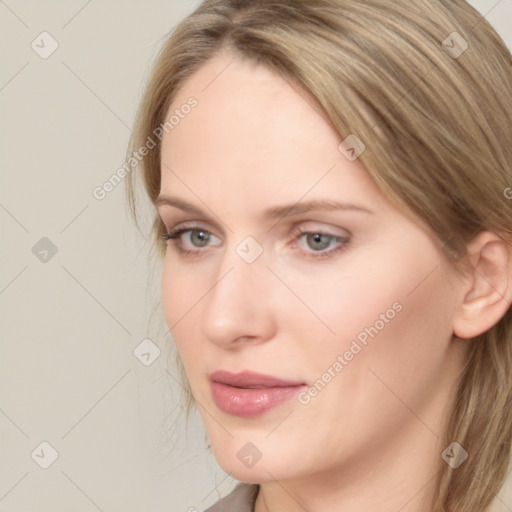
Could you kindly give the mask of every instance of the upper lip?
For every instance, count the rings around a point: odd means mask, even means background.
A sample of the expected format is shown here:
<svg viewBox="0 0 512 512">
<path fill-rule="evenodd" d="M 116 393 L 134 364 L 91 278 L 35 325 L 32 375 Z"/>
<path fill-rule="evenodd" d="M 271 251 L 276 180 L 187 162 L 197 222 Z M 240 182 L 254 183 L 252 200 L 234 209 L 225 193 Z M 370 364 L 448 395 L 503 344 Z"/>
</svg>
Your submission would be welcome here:
<svg viewBox="0 0 512 512">
<path fill-rule="evenodd" d="M 213 382 L 225 384 L 234 387 L 245 388 L 249 387 L 260 388 L 283 387 L 288 387 L 304 385 L 304 382 L 286 380 L 271 376 L 257 373 L 246 370 L 238 373 L 233 373 L 223 370 L 214 371 L 210 376 L 210 380 Z"/>
</svg>

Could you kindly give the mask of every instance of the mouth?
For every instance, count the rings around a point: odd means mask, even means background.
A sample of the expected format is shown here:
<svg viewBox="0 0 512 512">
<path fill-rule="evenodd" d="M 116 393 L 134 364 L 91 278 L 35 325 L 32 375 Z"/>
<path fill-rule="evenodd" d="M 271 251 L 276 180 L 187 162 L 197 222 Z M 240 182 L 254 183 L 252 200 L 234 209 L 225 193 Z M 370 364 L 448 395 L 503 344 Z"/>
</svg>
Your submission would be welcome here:
<svg viewBox="0 0 512 512">
<path fill-rule="evenodd" d="M 213 400 L 219 409 L 228 414 L 245 418 L 255 417 L 287 401 L 297 395 L 307 384 L 303 382 L 286 380 L 262 374 L 246 371 L 239 373 L 232 373 L 221 370 L 214 372 L 210 375 L 211 388 Z"/>
</svg>

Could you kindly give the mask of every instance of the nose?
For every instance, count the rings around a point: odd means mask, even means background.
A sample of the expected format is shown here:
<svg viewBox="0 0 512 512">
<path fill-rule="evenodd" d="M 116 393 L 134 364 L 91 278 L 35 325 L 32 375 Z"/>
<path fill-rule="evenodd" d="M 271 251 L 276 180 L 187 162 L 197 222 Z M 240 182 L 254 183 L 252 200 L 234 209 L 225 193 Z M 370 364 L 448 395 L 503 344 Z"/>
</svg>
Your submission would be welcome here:
<svg viewBox="0 0 512 512">
<path fill-rule="evenodd" d="M 203 308 L 203 313 L 201 317 L 203 335 L 213 343 L 225 349 L 236 349 L 242 345 L 263 343 L 273 338 L 276 330 L 275 311 L 273 307 L 273 288 L 276 283 L 272 281 L 272 274 L 265 264 L 264 253 L 255 261 L 251 263 L 244 261 L 234 249 L 226 251 L 218 268 L 217 278 L 213 288 L 204 299 Z"/>
</svg>

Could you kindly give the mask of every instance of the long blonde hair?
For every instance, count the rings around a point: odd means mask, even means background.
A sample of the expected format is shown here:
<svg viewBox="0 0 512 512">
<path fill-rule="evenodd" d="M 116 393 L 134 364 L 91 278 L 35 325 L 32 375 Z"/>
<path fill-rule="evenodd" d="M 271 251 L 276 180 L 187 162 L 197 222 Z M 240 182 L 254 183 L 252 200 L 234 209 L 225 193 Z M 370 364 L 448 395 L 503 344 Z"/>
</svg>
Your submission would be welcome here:
<svg viewBox="0 0 512 512">
<path fill-rule="evenodd" d="M 509 244 L 512 240 L 512 71 L 512 55 L 487 21 L 464 0 L 206 0 L 174 29 L 159 54 L 142 98 L 129 149 L 129 155 L 146 144 L 149 136 L 156 144 L 126 177 L 129 205 L 137 222 L 136 178 L 140 178 L 152 203 L 160 192 L 160 140 L 156 135 L 179 88 L 199 68 L 223 48 L 264 65 L 302 87 L 316 99 L 326 117 L 344 138 L 353 133 L 367 146 L 359 158 L 385 196 L 423 222 L 456 267 L 464 261 L 465 244 L 481 231 L 499 232 Z M 444 438 L 446 447 L 455 440 L 469 453 L 469 458 L 455 470 L 445 463 L 436 484 L 438 498 L 433 512 L 480 512 L 489 506 L 503 484 L 509 463 L 512 434 L 512 312 L 511 308 L 492 329 L 468 342 L 469 346 Z M 155 214 L 152 231 L 155 249 L 164 227 Z"/>
</svg>

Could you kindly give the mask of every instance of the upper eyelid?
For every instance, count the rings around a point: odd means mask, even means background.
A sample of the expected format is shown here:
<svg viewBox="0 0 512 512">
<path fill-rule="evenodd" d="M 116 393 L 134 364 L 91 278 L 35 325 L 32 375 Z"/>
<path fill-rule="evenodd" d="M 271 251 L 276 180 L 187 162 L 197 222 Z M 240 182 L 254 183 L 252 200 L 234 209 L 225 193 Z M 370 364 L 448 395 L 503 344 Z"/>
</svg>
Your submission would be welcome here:
<svg viewBox="0 0 512 512">
<path fill-rule="evenodd" d="M 207 222 L 196 220 L 186 220 L 168 223 L 176 225 L 172 228 L 168 228 L 168 224 L 163 217 L 164 216 L 159 215 L 160 221 L 166 229 L 168 231 L 172 231 L 180 229 L 203 229 L 208 232 L 215 235 L 215 230 L 218 230 L 216 225 L 213 230 L 209 227 L 206 227 L 202 224 L 209 224 Z M 297 230 L 299 225 L 306 223 L 311 223 L 321 225 L 331 224 L 325 221 L 301 219 L 303 220 L 294 221 L 292 227 L 291 225 L 292 230 Z M 350 235 L 351 235 L 350 231 L 346 228 L 338 227 L 331 225 L 331 227 L 321 228 L 312 228 L 309 230 L 305 228 L 301 230 L 307 232 L 323 231 L 323 230 L 327 231 L 340 229 Z M 328 233 L 324 233 L 334 236 L 343 236 L 343 235 L 330 232 Z"/>
<path fill-rule="evenodd" d="M 177 223 L 175 227 L 168 229 L 168 232 L 184 231 L 195 230 L 203 230 L 215 236 L 217 236 L 213 230 L 207 227 L 202 226 L 194 221 L 186 221 Z"/>
<path fill-rule="evenodd" d="M 343 211 L 349 214 L 354 212 L 359 213 L 366 213 L 372 215 L 374 212 L 366 208 L 348 203 L 339 203 L 339 206 L 331 205 L 329 201 L 312 201 L 312 203 L 320 203 L 319 207 L 310 206 L 299 212 L 290 214 L 287 208 L 285 215 L 276 213 L 269 215 L 278 217 L 281 224 L 286 218 L 294 224 L 308 221 L 307 216 L 316 214 L 333 212 L 338 213 Z M 162 222 L 165 224 L 164 216 L 163 212 L 170 211 L 178 211 L 185 215 L 202 217 L 206 223 L 212 226 L 220 232 L 225 228 L 229 231 L 232 232 L 228 225 L 214 214 L 217 219 L 199 210 L 194 207 L 192 212 L 188 212 L 187 208 L 183 209 L 171 203 L 167 203 L 164 195 L 163 199 L 155 204 L 156 211 Z M 325 223 L 320 220 L 315 222 Z M 273 228 L 276 223 L 271 224 Z M 301 205 L 306 207 L 307 205 Z"/>
<path fill-rule="evenodd" d="M 170 224 L 176 225 L 189 223 L 204 223 L 210 226 L 212 226 L 219 231 L 222 231 L 222 226 L 224 226 L 228 231 L 232 231 L 225 223 L 221 222 L 217 223 L 213 217 L 205 216 L 199 214 L 197 215 L 205 220 L 183 220 L 175 221 L 174 219 L 182 217 L 183 214 L 187 215 L 195 215 L 193 214 L 188 214 L 180 209 L 171 208 L 169 209 L 165 203 L 156 206 L 156 212 L 158 217 L 163 225 L 166 227 Z M 166 222 L 165 217 L 169 215 L 163 213 L 172 211 L 181 213 L 175 214 L 170 214 L 169 217 L 172 221 L 168 223 Z M 212 230 L 205 227 L 204 229 L 212 233 Z"/>
</svg>

